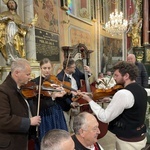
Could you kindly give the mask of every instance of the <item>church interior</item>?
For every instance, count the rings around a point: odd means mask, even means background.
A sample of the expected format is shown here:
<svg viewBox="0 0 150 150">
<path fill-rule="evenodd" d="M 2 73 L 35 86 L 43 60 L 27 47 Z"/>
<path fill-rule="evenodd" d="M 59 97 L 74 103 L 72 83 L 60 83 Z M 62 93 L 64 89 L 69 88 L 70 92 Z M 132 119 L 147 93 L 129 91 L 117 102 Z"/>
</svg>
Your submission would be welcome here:
<svg viewBox="0 0 150 150">
<path fill-rule="evenodd" d="M 54 75 L 57 75 L 63 67 L 62 62 L 63 64 L 64 59 L 70 57 L 74 59 L 79 70 L 83 71 L 83 59 L 86 59 L 86 64 L 91 67 L 92 74 L 89 80 L 91 84 L 97 79 L 100 72 L 106 74 L 106 72 L 111 70 L 114 65 L 119 61 L 126 61 L 128 53 L 134 54 L 139 62 L 143 63 L 147 71 L 149 78 L 148 82 L 150 87 L 150 12 L 150 0 L 15 0 L 18 5 L 17 9 L 17 13 L 21 18 L 24 25 L 22 25 L 24 29 L 21 34 L 22 38 L 18 46 L 23 47 L 24 53 L 18 51 L 17 57 L 21 57 L 25 58 L 30 62 L 32 70 L 32 78 L 39 76 L 39 61 L 44 58 L 49 58 L 52 63 L 53 67 L 52 71 Z M 3 27 L 0 21 L 0 83 L 4 83 L 3 82 L 10 71 L 10 64 L 8 61 L 7 52 L 2 50 L 8 46 L 3 40 Z M 105 150 L 114 150 L 114 144 L 115 140 L 114 135 L 109 132 L 102 138 L 98 140 L 99 142 Z M 0 13 L 7 11 L 6 0 L 0 0 Z M 148 140 L 146 150 L 150 149 L 149 145 L 150 141 L 150 134 L 147 134 Z M 150 114 L 148 110 L 146 122 L 150 121 Z M 149 123 L 148 122 L 147 130 L 148 133 L 150 129 Z M 103 107 L 107 107 L 107 103 L 103 103 Z M 33 25 L 28 28 L 25 27 L 30 24 Z M 150 97 L 150 91 L 148 92 Z"/>
</svg>

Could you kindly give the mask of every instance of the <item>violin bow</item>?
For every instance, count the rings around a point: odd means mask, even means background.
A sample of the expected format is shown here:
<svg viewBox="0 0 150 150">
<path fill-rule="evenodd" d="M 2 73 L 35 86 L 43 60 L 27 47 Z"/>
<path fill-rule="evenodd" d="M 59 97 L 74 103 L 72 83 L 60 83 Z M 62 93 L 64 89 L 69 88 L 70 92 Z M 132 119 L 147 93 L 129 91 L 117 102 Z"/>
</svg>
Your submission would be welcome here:
<svg viewBox="0 0 150 150">
<path fill-rule="evenodd" d="M 114 74 L 112 74 L 107 84 L 107 88 L 111 80 L 112 79 Z"/>
<path fill-rule="evenodd" d="M 67 68 L 70 57 L 70 53 L 69 53 L 67 61 L 65 68 L 66 69 Z M 63 81 L 61 82 L 64 82 L 65 78 L 65 73 L 64 71 Z"/>
<path fill-rule="evenodd" d="M 38 99 L 37 112 L 37 116 L 39 116 L 40 105 L 40 101 L 41 89 L 41 85 L 42 79 L 41 68 L 40 70 L 40 75 L 39 84 L 38 95 Z M 36 126 L 36 133 L 37 135 L 36 136 L 38 137 L 38 126 Z"/>
</svg>

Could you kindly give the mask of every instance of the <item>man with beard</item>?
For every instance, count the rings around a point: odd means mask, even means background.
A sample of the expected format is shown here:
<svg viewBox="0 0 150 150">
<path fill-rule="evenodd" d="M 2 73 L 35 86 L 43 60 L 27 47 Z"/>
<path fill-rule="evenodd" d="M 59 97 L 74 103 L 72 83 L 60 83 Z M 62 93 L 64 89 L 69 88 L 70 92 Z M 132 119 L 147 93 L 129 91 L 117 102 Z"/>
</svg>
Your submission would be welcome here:
<svg viewBox="0 0 150 150">
<path fill-rule="evenodd" d="M 76 66 L 75 61 L 71 58 L 69 59 L 65 59 L 63 63 L 63 68 L 61 72 L 57 75 L 57 78 L 61 81 L 65 81 L 70 82 L 71 86 L 71 88 L 75 90 L 79 90 L 81 87 L 81 80 L 85 80 L 85 74 L 80 71 Z M 72 94 L 65 96 L 64 98 L 68 104 L 68 109 L 67 109 L 63 111 L 67 111 L 66 112 L 64 112 L 68 126 L 68 128 L 69 126 L 72 133 L 72 129 L 73 119 L 76 114 L 79 113 L 79 107 L 77 108 L 75 108 L 78 104 L 76 102 L 72 102 L 71 104 L 71 100 L 74 95 L 73 91 Z M 89 66 L 84 66 L 84 70 L 88 73 L 89 76 L 91 73 Z M 63 101 L 60 101 L 62 108 L 64 104 Z M 67 112 L 70 109 L 70 105 L 74 108 L 72 109 L 70 110 L 72 111 Z M 63 107 L 67 108 L 65 103 L 65 106 Z"/>
<path fill-rule="evenodd" d="M 79 93 L 83 96 L 83 99 L 87 100 L 92 110 L 100 121 L 107 123 L 109 123 L 109 130 L 116 135 L 116 150 L 123 150 L 128 149 L 140 150 L 145 147 L 147 139 L 146 136 L 146 127 L 144 121 L 145 121 L 145 117 L 147 104 L 147 94 L 146 90 L 135 81 L 138 75 L 138 69 L 135 64 L 123 61 L 118 63 L 113 67 L 114 71 L 114 78 L 116 82 L 116 83 L 124 85 L 124 89 L 122 89 L 116 92 L 107 108 L 105 109 L 104 109 L 99 105 L 93 101 L 90 97 L 83 93 Z"/>
<path fill-rule="evenodd" d="M 21 58 L 25 58 L 24 42 L 24 38 L 26 34 L 26 31 L 29 26 L 33 26 L 30 24 L 31 25 L 27 25 L 23 24 L 23 23 L 20 17 L 17 13 L 17 3 L 13 0 L 8 0 L 7 4 L 6 2 L 8 9 L 8 11 L 2 12 L 0 15 L 0 49 L 3 56 L 6 61 L 6 64 L 9 65 L 11 64 L 11 61 L 16 60 L 14 59 L 19 57 Z"/>
<path fill-rule="evenodd" d="M 103 150 L 103 149 L 97 142 L 97 138 L 100 133 L 99 126 L 97 119 L 91 114 L 87 112 L 83 112 L 79 114 L 74 118 L 73 126 L 74 132 L 75 133 L 72 137 L 73 140 L 75 144 L 75 149 L 78 150 Z"/>
</svg>

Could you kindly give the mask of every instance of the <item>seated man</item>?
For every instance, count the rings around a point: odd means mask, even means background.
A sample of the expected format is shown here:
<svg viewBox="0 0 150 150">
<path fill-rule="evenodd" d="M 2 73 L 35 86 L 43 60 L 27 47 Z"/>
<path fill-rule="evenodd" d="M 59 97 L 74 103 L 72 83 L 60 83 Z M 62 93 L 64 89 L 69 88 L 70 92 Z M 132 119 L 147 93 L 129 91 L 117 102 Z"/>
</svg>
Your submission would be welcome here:
<svg viewBox="0 0 150 150">
<path fill-rule="evenodd" d="M 78 150 L 103 150 L 103 149 L 97 142 L 97 138 L 100 133 L 99 126 L 99 125 L 95 117 L 91 114 L 87 112 L 83 112 L 79 114 L 74 118 L 73 126 L 74 132 L 75 133 L 72 137 L 73 140 L 75 144 L 75 149 Z"/>
<path fill-rule="evenodd" d="M 96 88 L 101 89 L 109 89 L 115 86 L 116 84 L 116 83 L 111 72 L 112 71 L 107 71 L 107 74 L 101 78 L 98 78 L 96 81 Z"/>
<path fill-rule="evenodd" d="M 69 132 L 68 132 L 64 130 L 58 129 L 53 129 L 55 130 L 51 130 L 48 132 L 47 133 L 42 139 L 41 146 L 41 150 L 74 150 L 74 144 L 73 140 L 72 140 L 70 135 Z"/>
</svg>

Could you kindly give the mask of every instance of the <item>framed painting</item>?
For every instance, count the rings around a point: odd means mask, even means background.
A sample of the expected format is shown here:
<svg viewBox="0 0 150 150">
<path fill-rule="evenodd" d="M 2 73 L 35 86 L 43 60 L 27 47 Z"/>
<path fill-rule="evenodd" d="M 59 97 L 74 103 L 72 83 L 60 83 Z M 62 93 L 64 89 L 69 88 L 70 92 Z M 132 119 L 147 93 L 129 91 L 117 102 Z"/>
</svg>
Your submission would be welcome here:
<svg viewBox="0 0 150 150">
<path fill-rule="evenodd" d="M 91 0 L 91 19 L 92 21 L 96 21 L 96 0 Z"/>
<path fill-rule="evenodd" d="M 61 0 L 61 8 L 65 10 L 68 10 L 69 6 L 68 8 L 68 0 Z"/>
<path fill-rule="evenodd" d="M 100 36 L 100 46 L 101 44 L 100 50 L 100 54 L 101 68 L 101 72 L 106 73 L 107 70 L 111 70 L 114 64 L 119 61 L 122 60 L 123 53 L 122 50 L 122 40 L 120 39 L 116 39 L 103 36 Z"/>
<path fill-rule="evenodd" d="M 105 0 L 100 0 L 100 4 L 99 2 L 100 6 L 99 9 L 100 7 L 100 22 L 101 24 L 105 24 L 105 7 L 104 9 L 105 5 Z"/>
</svg>

